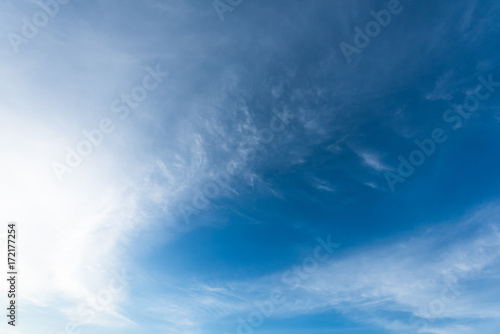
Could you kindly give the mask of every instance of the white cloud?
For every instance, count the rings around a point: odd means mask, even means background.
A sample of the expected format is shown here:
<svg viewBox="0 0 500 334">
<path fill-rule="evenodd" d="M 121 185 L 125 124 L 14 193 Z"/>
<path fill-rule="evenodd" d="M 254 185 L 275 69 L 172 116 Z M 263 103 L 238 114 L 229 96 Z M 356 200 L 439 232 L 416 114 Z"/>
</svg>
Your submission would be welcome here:
<svg viewBox="0 0 500 334">
<path fill-rule="evenodd" d="M 365 164 L 374 169 L 377 171 L 382 171 L 391 170 L 391 168 L 387 167 L 376 154 L 363 152 L 362 153 L 358 153 L 363 160 Z"/>
<path fill-rule="evenodd" d="M 395 331 L 411 330 L 410 317 L 415 316 L 427 324 L 427 332 L 438 334 L 451 334 L 460 327 L 459 333 L 474 332 L 467 324 L 472 320 L 486 325 L 500 317 L 498 299 L 492 298 L 493 289 L 500 274 L 500 235 L 498 223 L 499 213 L 494 204 L 480 209 L 458 222 L 447 222 L 431 227 L 423 228 L 411 234 L 394 239 L 381 241 L 373 245 L 344 251 L 303 281 L 299 289 L 293 290 L 281 281 L 282 272 L 255 280 L 243 282 L 222 283 L 209 289 L 192 288 L 189 297 L 184 296 L 181 304 L 175 299 L 168 302 L 181 306 L 176 309 L 176 314 L 193 320 L 193 314 L 203 314 L 202 308 L 214 307 L 220 311 L 212 316 L 230 320 L 240 315 L 246 315 L 255 309 L 253 302 L 264 301 L 274 288 L 284 289 L 288 303 L 278 307 L 275 316 L 286 317 L 334 310 L 353 320 Z M 242 298 L 228 301 L 228 294 Z M 385 318 L 378 313 L 382 311 L 392 315 Z M 197 327 L 208 319 L 198 318 Z M 220 294 L 218 288 L 224 285 L 230 289 L 223 288 Z M 394 318 L 395 313 L 400 317 L 401 313 L 406 314 L 401 318 Z M 442 310 L 437 307 L 441 304 L 445 305 Z M 496 333 L 490 330 L 484 333 Z"/>
</svg>

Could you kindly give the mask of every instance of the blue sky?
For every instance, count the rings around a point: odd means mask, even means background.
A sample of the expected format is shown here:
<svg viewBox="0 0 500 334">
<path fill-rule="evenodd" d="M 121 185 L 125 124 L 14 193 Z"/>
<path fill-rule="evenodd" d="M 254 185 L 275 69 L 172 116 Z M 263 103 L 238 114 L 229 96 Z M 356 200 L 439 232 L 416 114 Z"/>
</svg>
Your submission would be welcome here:
<svg viewBox="0 0 500 334">
<path fill-rule="evenodd" d="M 0 210 L 4 222 L 16 221 L 19 227 L 20 313 L 16 329 L 3 323 L 5 333 L 149 333 L 210 334 L 214 333 L 371 334 L 413 333 L 438 334 L 498 333 L 500 326 L 499 300 L 500 258 L 499 206 L 500 46 L 500 4 L 495 1 L 366 1 L 154 0 L 28 1 L 3 1 L 0 5 L 0 123 L 1 187 Z"/>
</svg>

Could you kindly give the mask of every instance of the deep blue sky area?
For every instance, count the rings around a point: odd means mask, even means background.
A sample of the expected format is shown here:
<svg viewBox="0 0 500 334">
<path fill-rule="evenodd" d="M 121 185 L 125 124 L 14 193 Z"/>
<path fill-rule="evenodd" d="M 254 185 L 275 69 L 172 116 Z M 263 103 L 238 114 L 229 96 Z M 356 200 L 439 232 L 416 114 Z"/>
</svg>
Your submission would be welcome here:
<svg viewBox="0 0 500 334">
<path fill-rule="evenodd" d="M 6 221 L 19 221 L 22 282 L 18 326 L 3 325 L 8 333 L 78 333 L 265 334 L 393 334 L 497 334 L 500 329 L 499 297 L 500 261 L 500 131 L 500 5 L 499 1 L 345 0 L 329 1 L 263 0 L 64 0 L 10 1 L 0 3 L 0 61 L 2 65 L 0 109 L 2 214 Z"/>
</svg>

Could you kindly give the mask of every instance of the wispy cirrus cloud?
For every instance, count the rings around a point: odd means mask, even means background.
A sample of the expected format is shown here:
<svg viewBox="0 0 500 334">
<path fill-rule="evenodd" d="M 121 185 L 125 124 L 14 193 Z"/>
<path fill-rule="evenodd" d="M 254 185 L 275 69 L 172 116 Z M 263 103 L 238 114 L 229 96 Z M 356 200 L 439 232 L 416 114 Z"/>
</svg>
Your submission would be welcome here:
<svg viewBox="0 0 500 334">
<path fill-rule="evenodd" d="M 500 232 L 497 220 L 500 213 L 495 202 L 465 216 L 458 221 L 443 222 L 433 226 L 424 226 L 411 233 L 375 243 L 371 245 L 343 250 L 304 279 L 297 286 L 284 279 L 285 272 L 277 272 L 271 275 L 248 281 L 223 281 L 210 285 L 192 286 L 184 290 L 172 291 L 168 298 L 154 299 L 148 302 L 150 314 L 168 318 L 174 328 L 196 332 L 215 321 L 225 324 L 225 328 L 238 325 L 237 317 L 244 318 L 256 309 L 256 305 L 265 301 L 273 290 L 280 289 L 286 299 L 282 305 L 277 306 L 271 318 L 292 318 L 299 315 L 310 316 L 331 312 L 349 319 L 392 332 L 412 331 L 425 331 L 433 334 L 452 333 L 457 329 L 461 333 L 471 333 L 476 325 L 487 328 L 499 318 L 498 306 L 492 295 L 496 280 L 500 275 Z M 265 322 L 261 330 L 266 331 Z M 470 327 L 464 323 L 471 323 Z"/>
</svg>

